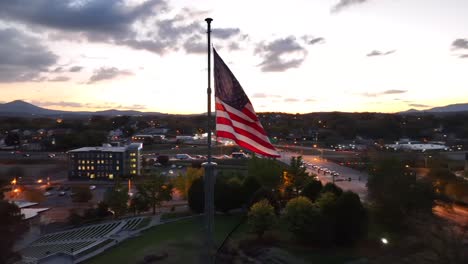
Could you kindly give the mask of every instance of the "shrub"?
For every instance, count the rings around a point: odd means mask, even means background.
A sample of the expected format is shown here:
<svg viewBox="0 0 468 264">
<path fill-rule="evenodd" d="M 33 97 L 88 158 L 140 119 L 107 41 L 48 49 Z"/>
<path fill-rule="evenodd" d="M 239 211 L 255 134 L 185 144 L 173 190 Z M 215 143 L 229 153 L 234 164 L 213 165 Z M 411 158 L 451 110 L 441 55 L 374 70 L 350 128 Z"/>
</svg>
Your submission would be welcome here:
<svg viewBox="0 0 468 264">
<path fill-rule="evenodd" d="M 309 199 L 305 197 L 299 196 L 299 197 L 291 199 L 287 204 L 285 209 L 284 218 L 289 230 L 295 235 L 295 237 L 302 241 L 310 241 L 319 240 L 321 233 L 320 233 L 322 218 L 320 212 L 312 203 Z"/>
<path fill-rule="evenodd" d="M 323 187 L 322 183 L 320 181 L 316 180 L 310 180 L 305 186 L 301 194 L 301 195 L 306 197 L 310 199 L 311 201 L 315 201 L 318 197 Z"/>
<path fill-rule="evenodd" d="M 264 199 L 254 204 L 250 209 L 248 215 L 248 223 L 251 229 L 258 237 L 260 239 L 266 231 L 271 229 L 275 222 L 275 216 L 274 209 L 266 199 Z"/>
<path fill-rule="evenodd" d="M 194 180 L 193 181 L 188 191 L 188 204 L 191 210 L 196 213 L 202 213 L 204 210 L 204 182 L 203 177 L 201 177 Z"/>
</svg>

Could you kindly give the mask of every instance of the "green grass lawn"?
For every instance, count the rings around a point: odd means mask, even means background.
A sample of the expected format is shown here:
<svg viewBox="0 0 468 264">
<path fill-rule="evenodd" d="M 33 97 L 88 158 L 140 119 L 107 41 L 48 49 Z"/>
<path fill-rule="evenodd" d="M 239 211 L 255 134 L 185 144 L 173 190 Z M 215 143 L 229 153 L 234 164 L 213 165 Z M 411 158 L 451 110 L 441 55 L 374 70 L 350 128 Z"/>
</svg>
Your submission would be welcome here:
<svg viewBox="0 0 468 264">
<path fill-rule="evenodd" d="M 202 226 L 203 217 L 195 217 L 195 218 L 183 220 L 154 227 L 146 231 L 139 237 L 130 239 L 96 257 L 84 262 L 89 264 L 106 263 L 119 264 L 136 263 L 144 258 L 144 256 L 150 254 L 159 254 L 167 251 L 169 257 L 157 263 L 196 263 L 200 257 L 203 239 L 202 232 L 203 224 Z M 216 216 L 215 223 L 215 240 L 218 246 L 227 234 L 240 220 L 242 216 L 236 215 L 229 216 Z"/>
<path fill-rule="evenodd" d="M 168 258 L 157 262 L 166 264 L 171 263 L 199 263 L 201 255 L 203 236 L 202 237 L 203 217 L 195 217 L 154 227 L 146 231 L 139 237 L 128 240 L 117 246 L 90 260 L 84 263 L 90 264 L 107 263 L 117 264 L 122 263 L 136 263 L 142 260 L 146 255 L 168 253 Z M 269 234 L 276 242 L 270 245 L 287 253 L 285 259 L 298 259 L 303 261 L 290 263 L 315 263 L 336 264 L 358 259 L 359 251 L 352 248 L 336 248 L 326 249 L 307 246 L 296 243 L 289 232 L 279 224 L 274 232 Z M 215 241 L 218 247 L 228 233 L 241 221 L 241 215 L 233 215 L 227 216 L 221 215 L 217 215 L 215 221 Z M 248 233 L 248 226 L 244 223 L 231 237 L 232 241 L 239 241 L 245 239 L 251 239 L 255 236 Z"/>
</svg>

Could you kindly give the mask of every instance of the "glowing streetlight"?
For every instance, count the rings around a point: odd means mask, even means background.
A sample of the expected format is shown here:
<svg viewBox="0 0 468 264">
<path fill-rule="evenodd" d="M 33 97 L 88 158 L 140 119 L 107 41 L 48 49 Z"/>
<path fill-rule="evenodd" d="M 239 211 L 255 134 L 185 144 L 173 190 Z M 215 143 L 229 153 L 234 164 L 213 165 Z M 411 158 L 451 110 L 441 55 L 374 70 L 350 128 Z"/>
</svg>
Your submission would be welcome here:
<svg viewBox="0 0 468 264">
<path fill-rule="evenodd" d="M 17 183 L 17 181 L 15 177 L 11 182 L 12 185 L 16 185 Z"/>
<path fill-rule="evenodd" d="M 37 180 L 37 183 L 41 184 L 43 181 L 44 180 L 41 179 Z"/>
<path fill-rule="evenodd" d="M 381 238 L 381 240 L 382 244 L 386 245 L 390 242 L 385 238 Z"/>
</svg>

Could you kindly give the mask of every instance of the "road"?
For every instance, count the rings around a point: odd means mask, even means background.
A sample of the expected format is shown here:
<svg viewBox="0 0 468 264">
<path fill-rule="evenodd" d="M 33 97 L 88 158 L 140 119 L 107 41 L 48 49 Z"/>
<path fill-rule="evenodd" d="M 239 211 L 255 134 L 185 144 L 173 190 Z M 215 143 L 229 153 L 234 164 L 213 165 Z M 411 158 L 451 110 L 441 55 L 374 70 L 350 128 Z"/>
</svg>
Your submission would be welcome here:
<svg viewBox="0 0 468 264">
<path fill-rule="evenodd" d="M 22 151 L 0 151 L 0 160 L 43 160 L 47 159 L 56 160 L 65 160 L 68 158 L 67 157 L 66 153 L 62 152 L 44 152 Z M 49 157 L 49 153 L 54 155 L 53 157 Z"/>
<path fill-rule="evenodd" d="M 302 155 L 303 160 L 308 163 L 319 166 L 323 168 L 325 167 L 340 174 L 340 176 L 335 178 L 335 184 L 344 190 L 352 191 L 356 193 L 360 196 L 362 200 L 366 200 L 367 196 L 367 187 L 366 187 L 368 175 L 359 171 L 334 163 L 315 155 Z M 317 174 L 320 181 L 324 184 L 334 181 L 331 175 L 325 175 L 309 166 L 308 165 L 307 170 L 310 173 Z M 280 160 L 285 163 L 289 165 L 291 157 L 296 157 L 300 155 L 290 152 L 281 152 L 281 156 Z M 351 181 L 346 180 L 351 177 Z"/>
</svg>

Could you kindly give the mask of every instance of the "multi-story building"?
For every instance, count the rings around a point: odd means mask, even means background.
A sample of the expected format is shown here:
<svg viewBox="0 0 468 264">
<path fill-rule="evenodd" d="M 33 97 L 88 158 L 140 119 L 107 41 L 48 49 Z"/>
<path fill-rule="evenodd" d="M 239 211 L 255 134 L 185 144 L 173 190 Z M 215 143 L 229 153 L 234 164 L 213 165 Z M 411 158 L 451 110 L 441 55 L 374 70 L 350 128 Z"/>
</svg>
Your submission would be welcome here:
<svg viewBox="0 0 468 264">
<path fill-rule="evenodd" d="M 139 175 L 141 170 L 141 157 L 142 143 L 133 143 L 123 147 L 115 147 L 108 145 L 104 145 L 101 147 L 85 147 L 68 151 L 69 163 L 69 168 L 68 175 L 70 179 L 99 179 L 103 180 L 107 179 L 111 180 L 117 177 L 129 177 Z"/>
</svg>

